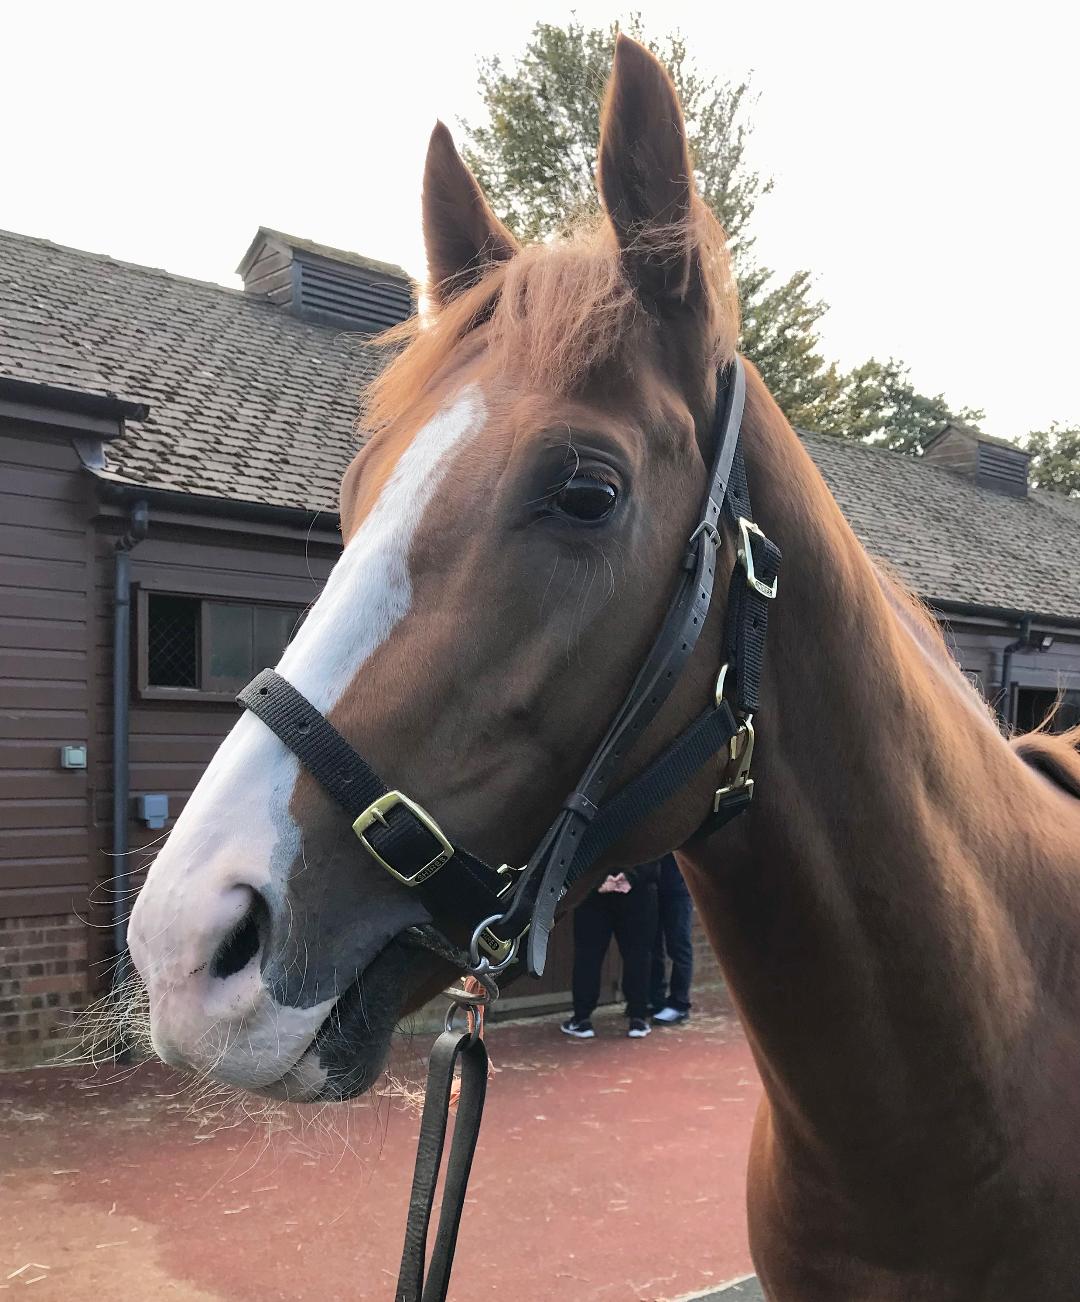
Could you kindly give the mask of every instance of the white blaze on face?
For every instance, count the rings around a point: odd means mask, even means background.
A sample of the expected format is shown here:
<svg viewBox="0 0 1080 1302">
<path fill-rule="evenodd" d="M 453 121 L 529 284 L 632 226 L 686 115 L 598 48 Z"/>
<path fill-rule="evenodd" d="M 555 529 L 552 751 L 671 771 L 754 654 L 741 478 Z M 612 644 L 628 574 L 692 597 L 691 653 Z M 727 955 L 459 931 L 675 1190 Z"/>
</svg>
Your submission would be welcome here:
<svg viewBox="0 0 1080 1302">
<path fill-rule="evenodd" d="M 407 563 L 410 545 L 428 504 L 450 464 L 449 452 L 467 435 L 478 430 L 484 419 L 484 405 L 478 389 L 470 386 L 449 408 L 435 416 L 418 434 L 401 457 L 374 506 L 332 572 L 325 589 L 277 669 L 324 714 L 329 713 L 369 658 L 409 610 L 412 592 Z"/>
<path fill-rule="evenodd" d="M 306 1008 L 280 1008 L 267 995 L 238 988 L 253 972 L 213 983 L 204 971 L 216 944 L 247 906 L 246 886 L 263 892 L 273 908 L 282 906 L 288 873 L 301 849 L 301 832 L 288 810 L 300 763 L 259 719 L 246 712 L 218 749 L 151 870 L 132 915 L 129 938 L 132 956 L 150 991 L 155 1044 L 165 1057 L 217 1061 L 216 1075 L 254 1085 L 271 1083 L 297 1062 L 334 1003 L 333 997 Z M 428 505 L 452 461 L 451 452 L 482 427 L 486 412 L 480 391 L 470 385 L 420 430 L 397 462 L 372 509 L 343 552 L 324 589 L 276 669 L 324 714 L 330 712 L 370 657 L 409 611 L 413 593 L 408 568 L 409 549 Z"/>
</svg>

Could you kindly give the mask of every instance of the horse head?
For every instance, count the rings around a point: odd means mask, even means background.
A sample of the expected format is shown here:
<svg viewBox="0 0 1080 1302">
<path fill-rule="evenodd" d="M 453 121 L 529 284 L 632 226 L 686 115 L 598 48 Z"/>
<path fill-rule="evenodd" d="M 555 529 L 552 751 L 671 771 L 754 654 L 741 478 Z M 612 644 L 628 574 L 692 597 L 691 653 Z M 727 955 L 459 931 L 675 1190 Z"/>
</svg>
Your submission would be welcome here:
<svg viewBox="0 0 1080 1302">
<path fill-rule="evenodd" d="M 619 706 L 661 622 L 705 490 L 719 367 L 734 354 L 738 309 L 721 230 L 696 192 L 681 111 L 668 75 L 644 48 L 620 37 L 603 111 L 597 175 L 602 215 L 564 239 L 522 248 L 492 211 L 441 123 L 432 134 L 424 177 L 423 216 L 429 267 L 429 310 L 372 388 L 366 443 L 344 475 L 341 491 L 342 557 L 277 668 L 395 788 L 417 797 L 450 837 L 495 863 L 521 864 L 557 811 Z M 303 1099 L 345 1097 L 369 1087 L 382 1069 L 394 1024 L 446 978 L 446 963 L 401 941 L 429 916 L 419 896 L 366 853 L 340 809 L 260 719 L 246 713 L 222 743 L 151 869 L 129 923 L 130 951 L 149 993 L 153 1045 L 162 1058 L 251 1090 Z M 720 653 L 717 614 L 664 708 L 624 760 L 629 777 L 691 719 L 711 695 Z M 702 821 L 714 784 L 705 773 L 620 846 L 611 862 L 631 863 L 679 844 Z"/>
</svg>

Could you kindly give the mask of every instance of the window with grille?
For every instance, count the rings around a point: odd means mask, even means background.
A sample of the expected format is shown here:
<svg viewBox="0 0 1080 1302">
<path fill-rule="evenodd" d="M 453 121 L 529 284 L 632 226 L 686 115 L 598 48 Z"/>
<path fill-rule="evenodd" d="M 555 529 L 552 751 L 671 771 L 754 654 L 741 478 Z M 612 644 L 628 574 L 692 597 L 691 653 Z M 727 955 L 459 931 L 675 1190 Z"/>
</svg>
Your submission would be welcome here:
<svg viewBox="0 0 1080 1302">
<path fill-rule="evenodd" d="M 153 686 L 195 689 L 199 687 L 199 660 L 200 602 L 194 599 L 154 593 L 149 599 L 150 605 L 146 644 L 148 667 L 148 683 Z"/>
<path fill-rule="evenodd" d="M 186 696 L 201 699 L 230 699 L 262 668 L 275 665 L 302 619 L 303 611 L 298 607 L 236 602 L 156 592 L 140 592 L 139 688 L 144 696 Z"/>
</svg>

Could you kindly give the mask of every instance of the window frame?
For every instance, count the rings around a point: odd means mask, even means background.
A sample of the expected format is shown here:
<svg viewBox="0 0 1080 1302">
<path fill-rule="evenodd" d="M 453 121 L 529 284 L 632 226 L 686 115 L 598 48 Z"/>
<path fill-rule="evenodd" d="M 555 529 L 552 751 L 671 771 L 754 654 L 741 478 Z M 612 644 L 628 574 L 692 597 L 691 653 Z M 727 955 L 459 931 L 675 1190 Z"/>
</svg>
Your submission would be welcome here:
<svg viewBox="0 0 1080 1302">
<path fill-rule="evenodd" d="M 210 621 L 206 616 L 206 606 L 211 605 L 236 605 L 287 610 L 295 614 L 297 624 L 302 621 L 310 604 L 221 593 L 190 592 L 149 584 L 133 585 L 136 617 L 134 621 L 135 653 L 133 660 L 135 668 L 135 689 L 138 699 L 148 701 L 189 702 L 223 704 L 235 704 L 236 691 L 151 685 L 149 681 L 149 622 L 150 598 L 158 595 L 199 602 L 199 680 L 205 683 L 210 657 Z"/>
</svg>

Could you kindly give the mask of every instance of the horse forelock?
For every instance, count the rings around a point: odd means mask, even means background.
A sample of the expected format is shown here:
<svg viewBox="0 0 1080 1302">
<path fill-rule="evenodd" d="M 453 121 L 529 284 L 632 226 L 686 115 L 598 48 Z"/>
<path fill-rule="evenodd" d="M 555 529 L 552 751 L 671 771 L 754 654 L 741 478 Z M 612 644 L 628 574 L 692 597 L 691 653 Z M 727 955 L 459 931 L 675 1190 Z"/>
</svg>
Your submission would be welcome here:
<svg viewBox="0 0 1080 1302">
<path fill-rule="evenodd" d="M 582 396 L 592 375 L 611 366 L 633 374 L 636 351 L 661 318 L 645 303 L 627 273 L 626 249 L 618 245 L 606 216 L 578 223 L 565 237 L 524 247 L 510 260 L 493 264 L 477 284 L 465 287 L 446 303 L 385 333 L 378 342 L 399 350 L 366 392 L 364 423 L 373 432 L 393 423 L 468 353 L 468 343 L 474 335 L 494 373 L 512 370 L 534 391 L 559 396 Z M 675 256 L 692 244 L 697 277 L 688 295 L 694 341 L 701 344 L 710 368 L 734 355 L 739 324 L 738 299 L 720 224 L 704 204 L 695 200 L 692 221 L 643 231 L 638 238 L 655 254 Z"/>
</svg>

